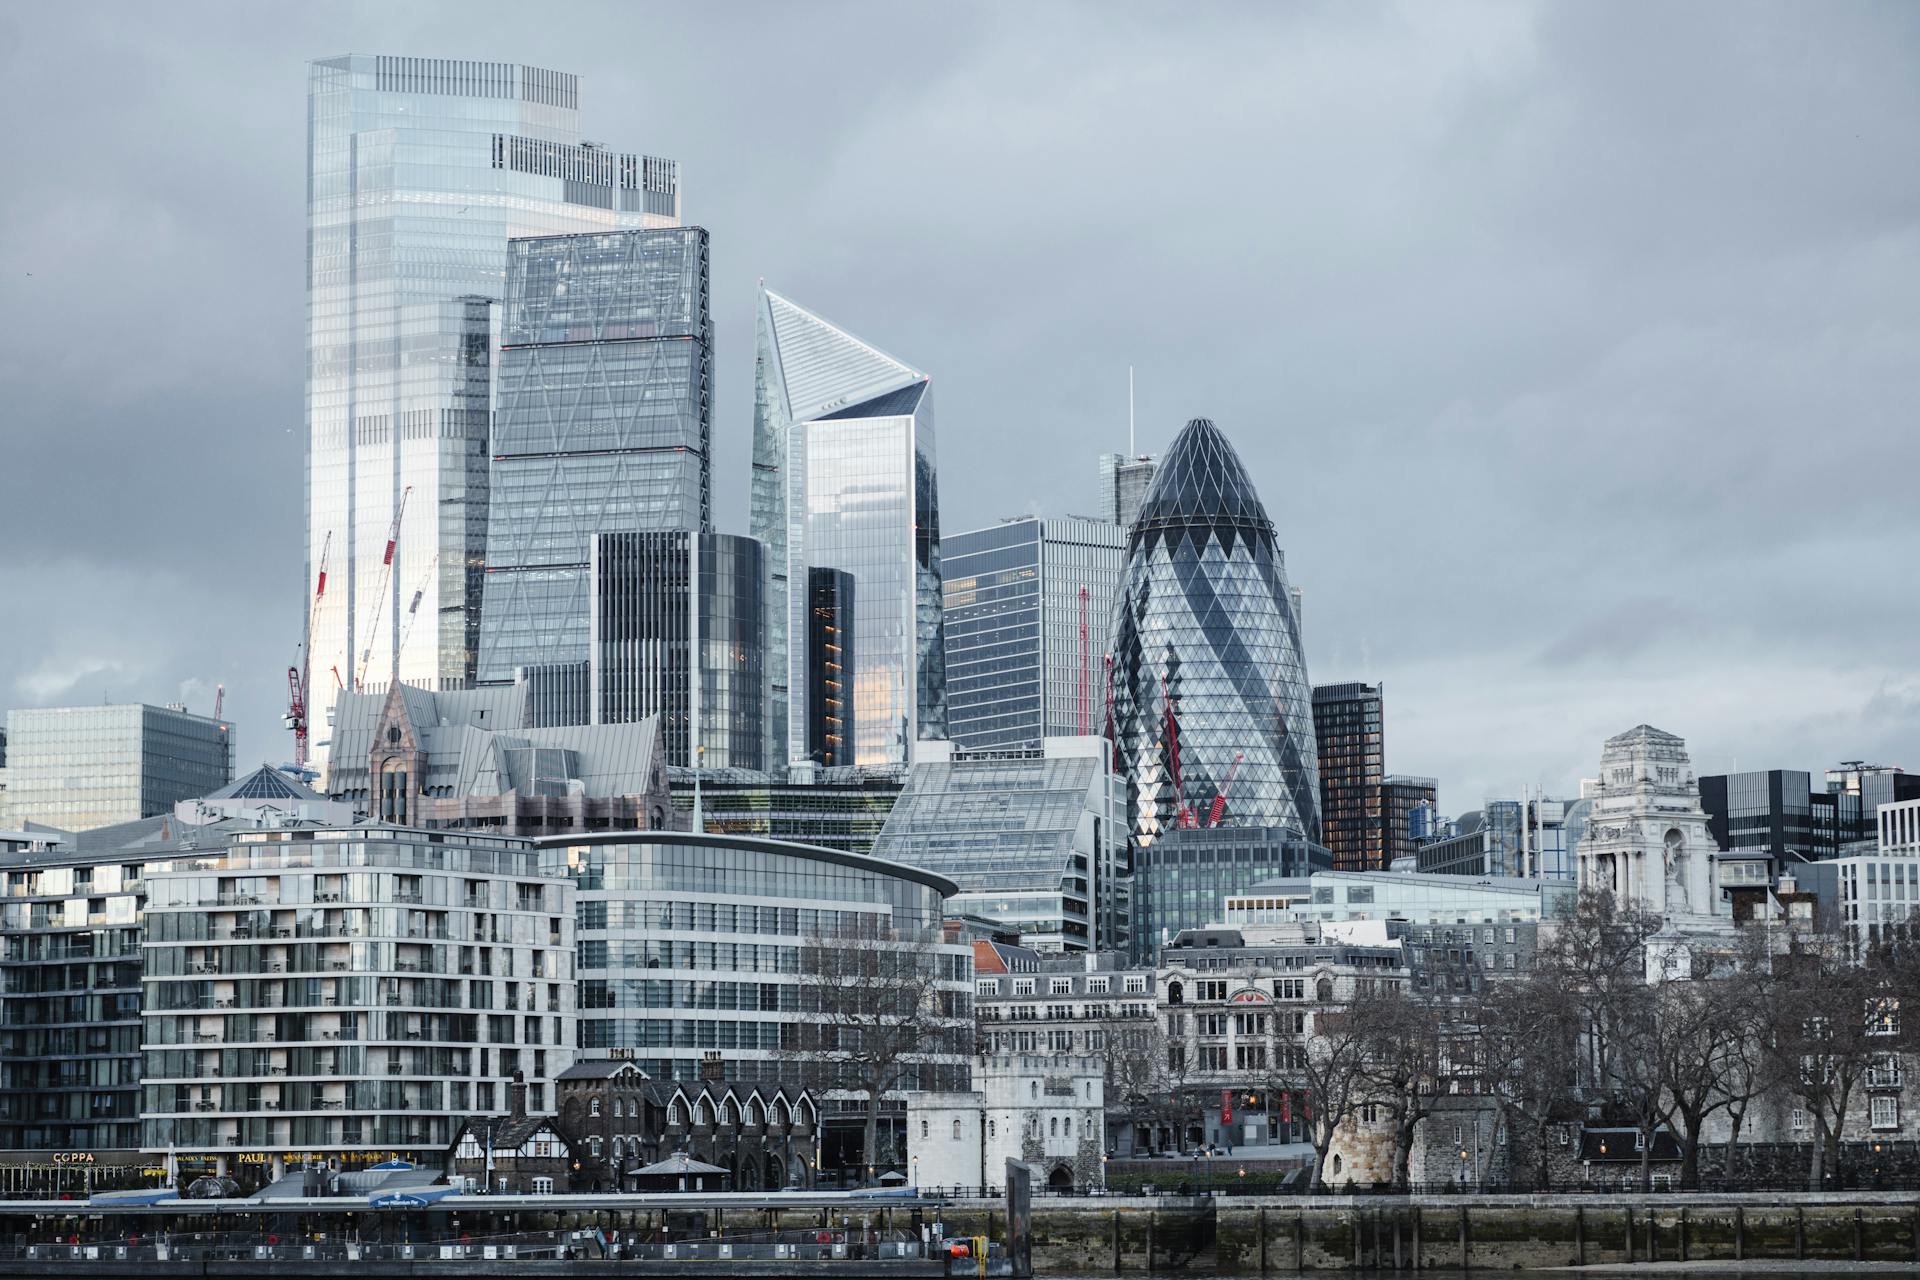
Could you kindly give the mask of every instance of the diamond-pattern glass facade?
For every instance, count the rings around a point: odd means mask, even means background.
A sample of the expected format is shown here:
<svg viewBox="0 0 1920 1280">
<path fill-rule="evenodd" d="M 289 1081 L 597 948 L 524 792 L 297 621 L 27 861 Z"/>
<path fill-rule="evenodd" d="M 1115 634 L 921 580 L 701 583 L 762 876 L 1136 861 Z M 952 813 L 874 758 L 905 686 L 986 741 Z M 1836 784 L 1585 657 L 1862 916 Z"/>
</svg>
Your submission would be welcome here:
<svg viewBox="0 0 1920 1280">
<path fill-rule="evenodd" d="M 707 233 L 696 227 L 514 240 L 509 248 L 508 284 L 503 312 L 478 678 L 484 682 L 510 682 L 516 667 L 580 661 L 588 655 L 588 550 L 594 534 L 698 530 L 708 528 L 711 371 Z"/>
<path fill-rule="evenodd" d="M 1116 629 L 1112 697 L 1117 764 L 1128 780 L 1128 799 L 1135 841 L 1141 848 L 1180 826 L 1293 828 L 1314 842 L 1320 833 L 1318 770 L 1311 703 L 1298 620 L 1272 524 L 1232 446 L 1210 420 L 1196 419 L 1186 426 L 1168 452 L 1131 530 Z"/>
</svg>

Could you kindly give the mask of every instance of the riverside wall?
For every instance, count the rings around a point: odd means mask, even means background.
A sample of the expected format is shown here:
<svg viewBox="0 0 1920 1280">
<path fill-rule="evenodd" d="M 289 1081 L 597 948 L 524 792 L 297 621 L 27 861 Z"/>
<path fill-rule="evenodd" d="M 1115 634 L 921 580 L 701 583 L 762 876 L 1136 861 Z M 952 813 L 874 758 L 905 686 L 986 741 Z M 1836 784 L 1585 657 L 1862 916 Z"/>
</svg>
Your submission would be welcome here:
<svg viewBox="0 0 1920 1280">
<path fill-rule="evenodd" d="M 1920 1264 L 1920 1196 L 1913 1192 L 1536 1196 L 1104 1197 L 1041 1199 L 1033 1205 L 1033 1260 L 1036 1273 L 1087 1275 L 1179 1270 L 1241 1276 L 1349 1270 L 1501 1270 L 1715 1261 L 1865 1261 Z M 995 1201 L 953 1203 L 942 1213 L 948 1234 L 1002 1235 L 1005 1209 Z"/>
</svg>

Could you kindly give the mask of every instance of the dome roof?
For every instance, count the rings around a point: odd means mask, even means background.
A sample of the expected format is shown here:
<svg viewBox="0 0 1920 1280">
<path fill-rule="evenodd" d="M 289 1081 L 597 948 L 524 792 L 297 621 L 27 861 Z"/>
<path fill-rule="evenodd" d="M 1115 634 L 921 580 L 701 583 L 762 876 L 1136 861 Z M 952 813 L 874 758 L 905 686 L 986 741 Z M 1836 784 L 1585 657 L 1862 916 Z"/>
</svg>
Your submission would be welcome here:
<svg viewBox="0 0 1920 1280">
<path fill-rule="evenodd" d="M 1145 531 L 1195 525 L 1231 525 L 1272 534 L 1273 526 L 1240 459 L 1228 440 L 1210 419 L 1196 418 L 1187 423 L 1162 459 L 1158 472 L 1143 501 L 1133 528 L 1134 537 Z"/>
</svg>

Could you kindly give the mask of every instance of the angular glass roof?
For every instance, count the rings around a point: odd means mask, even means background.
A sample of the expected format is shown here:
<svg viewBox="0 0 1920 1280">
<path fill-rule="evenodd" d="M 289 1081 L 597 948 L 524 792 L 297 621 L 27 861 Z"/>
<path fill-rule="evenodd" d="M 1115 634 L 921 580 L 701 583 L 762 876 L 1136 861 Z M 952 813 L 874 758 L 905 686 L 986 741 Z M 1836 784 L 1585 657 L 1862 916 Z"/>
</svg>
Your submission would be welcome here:
<svg viewBox="0 0 1920 1280">
<path fill-rule="evenodd" d="M 762 290 L 763 319 L 772 339 L 770 347 L 776 369 L 774 373 L 792 421 L 808 421 L 843 409 L 850 404 L 871 400 L 927 380 L 926 375 L 771 290 Z"/>
</svg>

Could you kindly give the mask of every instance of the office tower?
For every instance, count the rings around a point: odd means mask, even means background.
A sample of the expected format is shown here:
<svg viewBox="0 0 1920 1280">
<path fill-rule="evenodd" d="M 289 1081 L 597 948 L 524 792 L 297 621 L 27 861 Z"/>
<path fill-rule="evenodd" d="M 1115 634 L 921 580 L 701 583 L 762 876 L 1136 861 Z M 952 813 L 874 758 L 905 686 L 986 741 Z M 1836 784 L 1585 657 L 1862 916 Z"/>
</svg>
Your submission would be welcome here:
<svg viewBox="0 0 1920 1280">
<path fill-rule="evenodd" d="M 506 294 L 502 309 L 478 678 L 481 683 L 510 683 L 518 668 L 578 662 L 587 658 L 589 623 L 589 550 L 594 535 L 709 528 L 710 510 L 708 451 L 712 392 L 707 233 L 698 227 L 516 239 L 508 246 Z"/>
<path fill-rule="evenodd" d="M 9 712 L 8 817 L 0 826 L 18 828 L 32 822 L 72 832 L 168 813 L 176 802 L 205 794 L 232 781 L 233 737 L 230 723 L 189 713 L 182 706 L 154 707 L 142 703 L 62 708 L 18 709 Z"/>
<path fill-rule="evenodd" d="M 1038 747 L 1045 738 L 1105 734 L 1105 664 L 1116 593 L 1124 558 L 1126 530 L 1114 524 L 1079 518 L 1030 517 L 942 538 L 948 729 L 951 741 L 968 749 Z"/>
<path fill-rule="evenodd" d="M 809 709 L 802 726 L 806 735 L 806 758 L 814 764 L 830 768 L 853 765 L 854 713 L 852 673 L 855 660 L 853 628 L 855 612 L 853 575 L 833 568 L 813 567 L 807 571 L 807 603 L 805 644 L 806 704 Z"/>
<path fill-rule="evenodd" d="M 1112 691 L 1117 767 L 1127 777 L 1134 844 L 1143 848 L 1171 830 L 1217 826 L 1290 829 L 1317 844 L 1321 826 L 1317 753 L 1299 628 L 1274 528 L 1231 444 L 1211 421 L 1190 421 L 1168 451 L 1131 531 L 1118 613 Z"/>
<path fill-rule="evenodd" d="M 1323 840 L 1338 870 L 1382 870 L 1388 865 L 1386 815 L 1384 798 L 1383 687 L 1356 682 L 1314 687 L 1312 699 L 1321 791 Z"/>
<path fill-rule="evenodd" d="M 184 1183 L 250 1154 L 277 1176 L 311 1158 L 353 1167 L 385 1159 L 441 1162 L 468 1116 L 505 1109 L 508 1082 L 523 1072 L 534 1114 L 553 1106 L 552 1080 L 574 1061 L 575 886 L 525 840 L 470 832 L 456 837 L 409 828 L 309 828 L 234 832 L 222 843 L 147 865 L 143 956 L 147 1042 L 142 1147 L 181 1163 Z"/>
<path fill-rule="evenodd" d="M 956 890 L 950 879 L 922 870 L 822 848 L 733 835 L 650 832 L 606 833 L 542 843 L 543 867 L 578 888 L 579 1048 L 588 1054 L 625 1050 L 654 1081 L 697 1081 L 705 1063 L 719 1058 L 732 1078 L 791 1078 L 807 1069 L 793 1054 L 821 1013 L 803 1008 L 805 981 L 800 972 L 804 949 L 840 935 L 891 938 L 938 966 L 939 999 L 965 1008 L 972 986 L 970 947 L 948 939 L 942 927 L 945 899 Z M 898 1089 L 941 1090 L 965 1087 L 972 1022 L 927 1019 Z M 739 1002 L 716 1014 L 719 992 L 738 993 Z M 698 970 L 697 983 L 669 976 Z"/>
<path fill-rule="evenodd" d="M 1413 856 L 1419 843 L 1437 835 L 1437 778 L 1411 775 L 1387 775 L 1382 782 L 1382 806 L 1384 825 L 1386 866 L 1391 867 L 1396 859 Z"/>
<path fill-rule="evenodd" d="M 785 615 L 785 627 L 768 629 L 771 646 L 784 646 L 785 684 L 773 684 L 774 702 L 788 706 L 787 759 L 804 763 L 814 737 L 805 638 L 812 599 L 809 570 L 828 567 L 852 576 L 853 739 L 851 764 L 872 768 L 905 768 L 914 740 L 944 737 L 946 730 L 939 518 L 930 378 L 777 294 L 763 289 L 761 299 L 752 528 L 783 524 L 786 574 L 772 581 L 770 608 Z"/>
<path fill-rule="evenodd" d="M 784 771 L 768 775 L 708 772 L 702 779 L 701 800 L 704 832 L 758 837 L 821 847 L 861 855 L 869 855 L 905 783 L 902 772 L 875 773 L 851 769 L 823 769 L 805 782 L 789 781 Z M 675 770 L 671 782 L 676 829 L 689 828 L 694 801 L 692 770 Z"/>
<path fill-rule="evenodd" d="M 393 677 L 435 689 L 462 687 L 475 675 L 487 531 L 491 314 L 506 277 L 510 238 L 677 225 L 681 208 L 674 164 L 581 142 L 577 77 L 510 63 L 349 55 L 310 64 L 308 158 L 307 593 L 328 573 L 308 641 L 312 690 L 330 689 L 336 669 L 344 686 L 383 688 Z M 324 760 L 325 725 L 315 725 L 316 756 Z"/>
<path fill-rule="evenodd" d="M 1131 528 L 1158 469 L 1156 461 L 1149 455 L 1101 454 L 1099 461 L 1099 485 L 1096 497 L 1096 515 L 1105 522 L 1119 525 L 1123 530 Z"/>
<path fill-rule="evenodd" d="M 874 847 L 875 856 L 951 878 L 960 890 L 947 904 L 950 912 L 983 916 L 1019 933 L 1022 944 L 1042 950 L 1112 950 L 1124 945 L 1125 935 L 1099 928 L 1102 901 L 1123 876 L 1126 860 L 1124 795 L 1107 767 L 1105 742 L 1098 737 L 1048 738 L 1039 749 L 962 750 L 947 742 L 918 743 L 906 786 Z"/>
<path fill-rule="evenodd" d="M 1598 784 L 1577 857 L 1580 888 L 1611 892 L 1617 901 L 1667 916 L 1714 915 L 1725 909 L 1715 896 L 1714 855 L 1718 852 L 1683 739 L 1644 724 L 1605 740 Z"/>
<path fill-rule="evenodd" d="M 1875 839 L 1877 806 L 1920 796 L 1920 778 L 1885 767 L 1844 767 L 1827 771 L 1823 790 L 1808 771 L 1777 769 L 1700 777 L 1699 796 L 1709 816 L 1711 834 L 1723 850 L 1761 850 L 1780 861 L 1826 860 Z"/>
<path fill-rule="evenodd" d="M 765 746 L 765 564 L 761 543 L 746 536 L 684 531 L 599 534 L 591 538 L 590 577 L 589 698 L 593 724 L 619 724 L 658 715 L 668 765 L 712 769 L 763 769 Z"/>
<path fill-rule="evenodd" d="M 1182 929 L 1197 929 L 1220 921 L 1227 898 L 1245 894 L 1266 881 L 1300 879 L 1332 868 L 1327 849 L 1291 828 L 1225 825 L 1217 827 L 1176 828 L 1135 850 L 1132 891 L 1134 910 L 1131 951 L 1137 962 L 1151 962 Z"/>
</svg>

